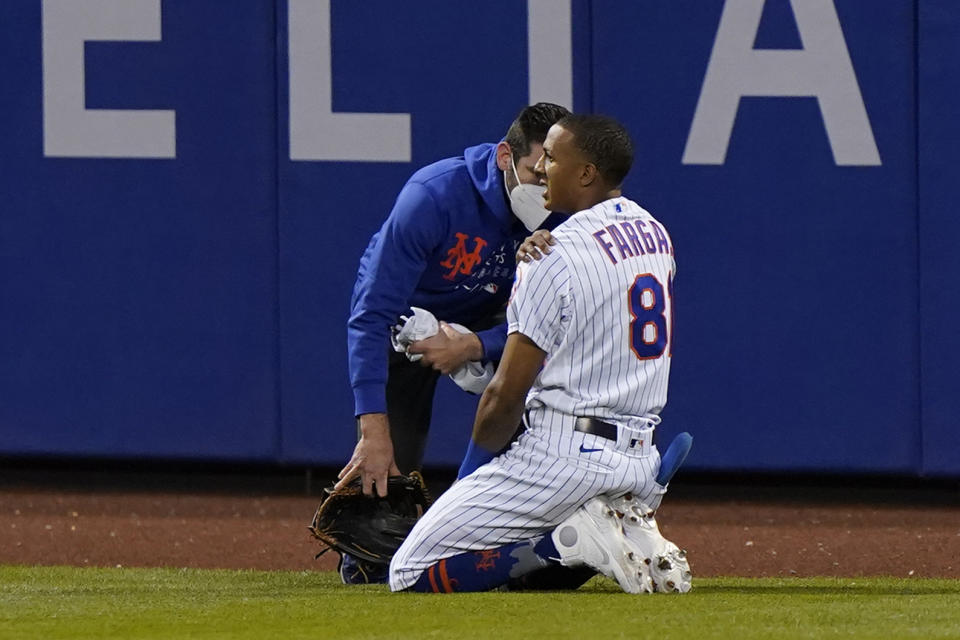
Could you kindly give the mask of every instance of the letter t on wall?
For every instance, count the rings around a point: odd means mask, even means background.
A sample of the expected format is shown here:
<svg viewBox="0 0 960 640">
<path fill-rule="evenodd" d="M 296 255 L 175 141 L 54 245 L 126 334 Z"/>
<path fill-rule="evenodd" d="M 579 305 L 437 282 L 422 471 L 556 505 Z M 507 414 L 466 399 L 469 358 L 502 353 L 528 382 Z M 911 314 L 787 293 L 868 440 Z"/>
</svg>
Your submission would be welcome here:
<svg viewBox="0 0 960 640">
<path fill-rule="evenodd" d="M 529 79 L 529 100 L 531 104 L 543 101 L 558 104 L 569 109 L 573 109 L 572 46 L 572 15 L 571 0 L 528 0 L 528 57 Z"/>
</svg>

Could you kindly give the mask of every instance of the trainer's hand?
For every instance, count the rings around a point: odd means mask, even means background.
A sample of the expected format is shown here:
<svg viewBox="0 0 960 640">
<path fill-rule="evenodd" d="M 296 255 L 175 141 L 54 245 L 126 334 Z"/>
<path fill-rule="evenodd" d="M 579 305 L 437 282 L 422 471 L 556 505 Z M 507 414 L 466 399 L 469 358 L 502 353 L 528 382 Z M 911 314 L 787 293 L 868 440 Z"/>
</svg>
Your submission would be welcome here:
<svg viewBox="0 0 960 640">
<path fill-rule="evenodd" d="M 550 246 L 555 245 L 556 241 L 548 230 L 542 229 L 533 232 L 533 234 L 526 238 L 517 250 L 516 259 L 517 262 L 529 262 L 532 260 L 540 260 L 543 256 L 551 253 Z"/>
<path fill-rule="evenodd" d="M 360 415 L 361 437 L 350 460 L 338 475 L 339 482 L 335 485 L 335 489 L 341 489 L 359 475 L 361 478 L 363 494 L 372 497 L 374 484 L 378 496 L 383 497 L 387 495 L 387 480 L 390 475 L 401 475 L 394 461 L 394 455 L 387 416 L 382 413 L 373 413 Z"/>
<path fill-rule="evenodd" d="M 475 333 L 460 333 L 441 320 L 439 332 L 429 338 L 414 342 L 408 347 L 408 353 L 422 355 L 420 362 L 423 366 L 428 366 L 446 375 L 458 369 L 469 361 L 481 360 L 483 356 L 483 348 L 479 338 Z"/>
</svg>

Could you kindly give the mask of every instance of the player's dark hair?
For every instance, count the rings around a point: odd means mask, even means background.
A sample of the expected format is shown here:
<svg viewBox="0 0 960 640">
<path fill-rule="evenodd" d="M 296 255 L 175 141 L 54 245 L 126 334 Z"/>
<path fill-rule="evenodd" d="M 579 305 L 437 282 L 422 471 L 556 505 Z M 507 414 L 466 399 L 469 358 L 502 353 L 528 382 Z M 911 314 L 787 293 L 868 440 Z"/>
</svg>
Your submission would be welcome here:
<svg viewBox="0 0 960 640">
<path fill-rule="evenodd" d="M 610 187 L 620 186 L 632 166 L 633 156 L 633 147 L 629 134 L 623 125 L 614 119 L 604 115 L 577 115 L 571 114 L 561 119 L 556 123 L 572 134 L 574 144 L 597 169 L 599 174 Z"/>
<path fill-rule="evenodd" d="M 532 143 L 543 143 L 550 127 L 563 117 L 570 115 L 570 111 L 564 107 L 551 103 L 541 102 L 524 108 L 510 126 L 503 140 L 510 145 L 514 161 L 530 153 Z"/>
</svg>

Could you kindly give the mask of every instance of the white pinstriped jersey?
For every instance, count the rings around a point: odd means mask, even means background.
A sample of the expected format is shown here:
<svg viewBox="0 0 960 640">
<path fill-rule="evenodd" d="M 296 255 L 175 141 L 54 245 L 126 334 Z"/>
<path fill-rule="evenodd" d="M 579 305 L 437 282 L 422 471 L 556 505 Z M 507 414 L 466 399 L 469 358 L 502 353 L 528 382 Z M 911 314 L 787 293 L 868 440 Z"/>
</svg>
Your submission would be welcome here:
<svg viewBox="0 0 960 640">
<path fill-rule="evenodd" d="M 558 240 L 551 253 L 538 262 L 521 263 L 508 311 L 509 332 L 521 331 L 549 354 L 527 399 L 526 429 L 507 451 L 452 485 L 418 521 L 391 561 L 389 582 L 394 592 L 411 586 L 434 563 L 460 553 L 491 549 L 509 542 L 530 539 L 550 531 L 591 498 L 600 495 L 617 496 L 629 492 L 655 508 L 665 489 L 654 481 L 661 459 L 650 437 L 654 415 L 666 404 L 672 305 L 669 293 L 675 268 L 671 241 L 662 225 L 632 201 L 617 197 L 575 215 L 552 233 Z M 576 416 L 596 417 L 625 426 L 614 439 L 575 430 Z M 438 571 L 446 591 L 448 586 L 442 564 Z"/>
<path fill-rule="evenodd" d="M 672 242 L 665 228 L 651 214 L 629 199 L 618 196 L 576 214 L 552 232 L 557 241 L 550 254 L 538 261 L 520 264 L 508 312 L 508 331 L 524 333 L 549 355 L 528 396 L 527 407 L 543 405 L 570 415 L 595 417 L 623 424 L 642 426 L 642 417 L 659 414 L 667 400 L 673 313 L 672 283 L 676 268 Z"/>
</svg>

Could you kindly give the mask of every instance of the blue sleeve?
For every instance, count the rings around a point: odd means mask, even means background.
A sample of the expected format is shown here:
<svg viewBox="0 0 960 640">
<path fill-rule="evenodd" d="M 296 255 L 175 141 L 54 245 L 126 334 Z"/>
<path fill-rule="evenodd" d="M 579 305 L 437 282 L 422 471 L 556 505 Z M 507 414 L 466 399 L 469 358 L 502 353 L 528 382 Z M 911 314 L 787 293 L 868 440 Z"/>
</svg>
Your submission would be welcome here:
<svg viewBox="0 0 960 640">
<path fill-rule="evenodd" d="M 367 250 L 365 267 L 355 286 L 348 328 L 348 358 L 356 415 L 386 412 L 387 353 L 389 342 L 389 329 L 408 308 L 409 300 L 426 267 L 426 258 L 435 251 L 445 236 L 449 222 L 443 215 L 429 191 L 420 183 L 408 182 L 401 191 L 391 213 L 381 228 L 376 242 Z"/>
<path fill-rule="evenodd" d="M 486 449 L 471 439 L 457 475 L 458 480 L 463 478 L 477 470 L 480 467 L 494 459 L 499 454 Z"/>
<path fill-rule="evenodd" d="M 505 322 L 496 326 L 486 330 L 476 332 L 483 348 L 483 361 L 496 361 L 501 359 L 507 336 L 507 323 Z"/>
</svg>

